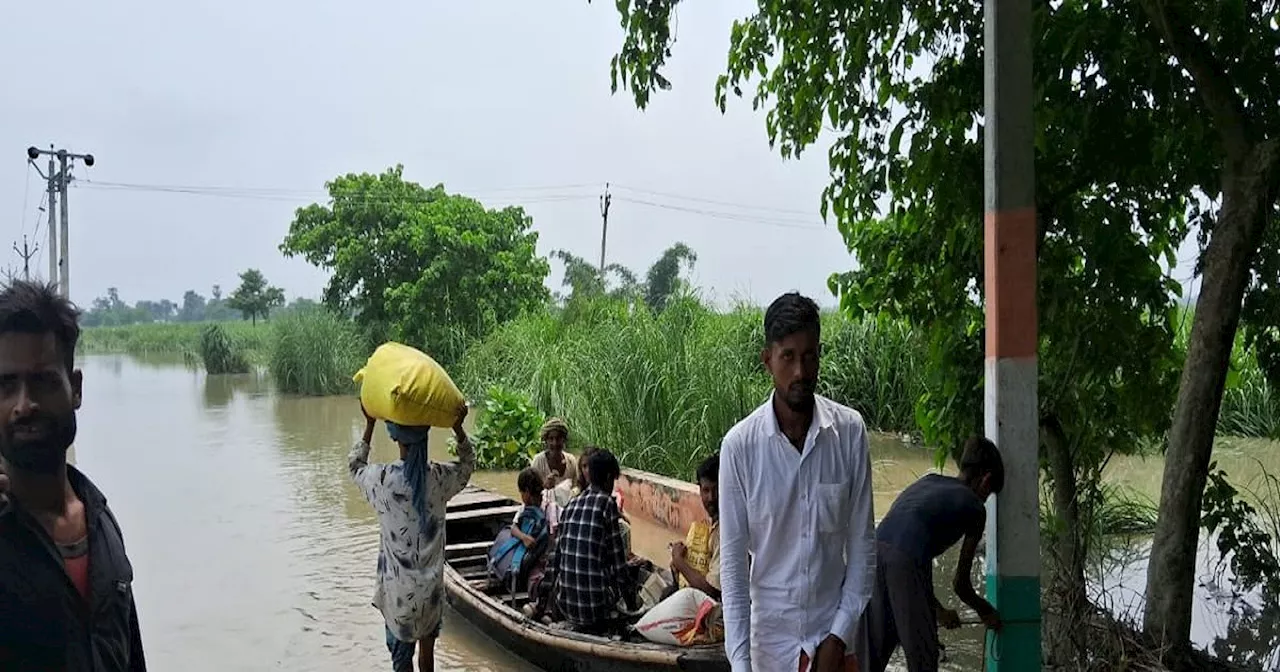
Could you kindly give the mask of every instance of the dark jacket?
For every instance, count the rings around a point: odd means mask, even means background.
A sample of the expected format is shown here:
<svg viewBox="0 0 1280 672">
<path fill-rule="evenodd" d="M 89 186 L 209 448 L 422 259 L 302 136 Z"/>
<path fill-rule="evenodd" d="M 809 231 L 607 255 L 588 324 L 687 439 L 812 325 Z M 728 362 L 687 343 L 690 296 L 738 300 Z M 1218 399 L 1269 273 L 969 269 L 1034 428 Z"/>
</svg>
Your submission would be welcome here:
<svg viewBox="0 0 1280 672">
<path fill-rule="evenodd" d="M 133 572 L 125 550 L 121 531 L 102 493 L 79 471 L 69 466 L 69 482 L 84 505 L 89 543 L 90 601 L 83 600 L 66 571 L 59 550 L 43 527 L 28 513 L 11 501 L 0 506 L 0 671 L 67 672 L 146 672 L 132 587 Z"/>
</svg>

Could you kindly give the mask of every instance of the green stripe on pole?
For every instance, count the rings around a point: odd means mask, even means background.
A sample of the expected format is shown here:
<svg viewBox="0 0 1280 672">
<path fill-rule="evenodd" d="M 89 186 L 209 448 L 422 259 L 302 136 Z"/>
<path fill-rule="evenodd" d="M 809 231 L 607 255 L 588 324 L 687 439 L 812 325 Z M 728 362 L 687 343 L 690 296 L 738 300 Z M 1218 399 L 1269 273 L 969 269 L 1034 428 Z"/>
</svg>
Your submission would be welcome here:
<svg viewBox="0 0 1280 672">
<path fill-rule="evenodd" d="M 987 574 L 987 595 L 998 611 L 1003 623 L 1002 632 L 987 634 L 986 657 L 986 669 L 990 672 L 1001 670 L 1032 671 L 1041 669 L 1040 606 L 1040 581 L 1038 576 L 1015 576 Z"/>
</svg>

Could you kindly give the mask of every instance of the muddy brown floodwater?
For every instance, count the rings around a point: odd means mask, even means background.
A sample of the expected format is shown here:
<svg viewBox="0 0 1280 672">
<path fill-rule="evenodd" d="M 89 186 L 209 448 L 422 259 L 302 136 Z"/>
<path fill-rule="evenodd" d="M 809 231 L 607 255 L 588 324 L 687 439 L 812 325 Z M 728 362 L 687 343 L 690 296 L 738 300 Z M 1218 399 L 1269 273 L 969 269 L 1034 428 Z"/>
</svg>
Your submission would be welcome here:
<svg viewBox="0 0 1280 672">
<path fill-rule="evenodd" d="M 135 589 L 150 668 L 194 672 L 281 670 L 316 672 L 390 669 L 380 617 L 370 604 L 378 539 L 374 514 L 348 480 L 345 459 L 362 421 L 354 398 L 296 398 L 276 394 L 262 375 L 208 377 L 171 358 L 135 358 L 118 354 L 83 357 L 85 395 L 73 459 L 102 487 L 122 524 L 136 575 Z M 443 670 L 532 670 L 450 612 L 436 653 Z M 933 467 L 928 453 L 883 437 L 873 443 L 877 514 L 885 513 L 899 490 Z M 971 628 L 944 634 L 950 670 L 980 669 L 982 635 Z M 663 562 L 671 533 L 637 519 L 633 536 L 636 550 Z M 1228 633 L 1227 618 L 1210 604 L 1197 607 L 1197 637 L 1203 644 Z M 1143 487 L 1158 486 L 1160 464 L 1137 461 L 1117 467 L 1118 476 Z M 1114 591 L 1141 587 L 1140 563 L 1108 573 Z M 513 494 L 515 478 L 510 472 L 481 472 L 472 482 Z M 939 597 L 949 604 L 952 557 L 947 555 L 936 570 Z M 374 461 L 393 458 L 391 445 L 382 432 L 375 437 Z M 443 433 L 433 438 L 433 458 L 447 459 Z M 1265 452 L 1274 463 L 1274 449 Z"/>
</svg>

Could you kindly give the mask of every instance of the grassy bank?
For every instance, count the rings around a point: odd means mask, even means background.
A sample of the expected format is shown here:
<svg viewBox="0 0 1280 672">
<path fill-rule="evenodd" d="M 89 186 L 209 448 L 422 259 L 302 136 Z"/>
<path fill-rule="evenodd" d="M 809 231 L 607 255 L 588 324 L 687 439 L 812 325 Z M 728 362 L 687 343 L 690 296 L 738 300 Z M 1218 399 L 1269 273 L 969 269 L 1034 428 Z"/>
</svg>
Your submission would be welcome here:
<svg viewBox="0 0 1280 672">
<path fill-rule="evenodd" d="M 496 385 L 528 395 L 542 411 L 565 416 L 579 436 L 617 451 L 626 464 L 668 475 L 688 475 L 701 457 L 716 449 L 725 432 L 766 398 L 770 386 L 758 358 L 762 339 L 761 310 L 743 306 L 727 313 L 713 312 L 691 297 L 676 299 L 657 316 L 641 306 L 607 302 L 578 305 L 561 312 L 530 315 L 507 324 L 483 342 L 473 346 L 453 374 L 472 399 Z M 913 431 L 913 405 L 920 392 L 919 346 L 905 326 L 871 322 L 852 322 L 833 315 L 826 318 L 824 329 L 823 393 L 863 411 L 871 425 L 889 431 Z"/>
<path fill-rule="evenodd" d="M 757 356 L 763 339 L 761 309 L 743 306 L 726 313 L 712 311 L 687 296 L 656 316 L 643 307 L 613 302 L 592 303 L 529 315 L 504 325 L 483 342 L 474 344 L 452 374 L 471 398 L 479 398 L 494 385 L 525 394 L 545 413 L 563 415 L 583 440 L 598 443 L 620 453 L 628 464 L 665 474 L 687 474 L 700 457 L 716 449 L 724 432 L 765 398 L 769 385 Z M 879 320 L 850 320 L 838 314 L 824 315 L 822 393 L 861 411 L 871 427 L 880 431 L 916 434 L 915 403 L 925 389 L 924 346 L 908 324 Z M 1280 398 L 1270 390 L 1250 356 L 1238 354 L 1222 407 L 1220 434 L 1280 438 Z"/>
<path fill-rule="evenodd" d="M 115 327 L 96 327 L 83 329 L 79 349 L 83 353 L 125 353 L 142 355 L 156 353 L 184 353 L 199 354 L 201 337 L 204 330 L 210 323 L 154 323 Z M 227 335 L 236 348 L 250 352 L 261 352 L 271 333 L 271 323 L 261 323 L 255 327 L 248 322 L 237 321 L 217 323 Z"/>
</svg>

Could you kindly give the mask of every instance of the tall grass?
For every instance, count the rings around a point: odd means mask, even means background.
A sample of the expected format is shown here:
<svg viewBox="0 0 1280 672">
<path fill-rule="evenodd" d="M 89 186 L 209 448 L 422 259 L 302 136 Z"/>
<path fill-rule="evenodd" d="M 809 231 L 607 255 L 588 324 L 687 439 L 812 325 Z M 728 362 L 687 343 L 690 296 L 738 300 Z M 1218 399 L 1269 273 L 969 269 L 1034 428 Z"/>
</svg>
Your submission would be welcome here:
<svg viewBox="0 0 1280 672">
<path fill-rule="evenodd" d="M 235 342 L 221 325 L 214 323 L 206 326 L 201 334 L 199 349 L 201 359 L 208 374 L 212 375 L 245 373 L 250 370 L 250 363 L 246 357 L 241 345 Z"/>
<path fill-rule="evenodd" d="M 274 321 L 267 357 L 268 367 L 278 389 L 287 393 L 321 396 L 348 393 L 354 390 L 353 375 L 363 364 L 368 354 L 364 339 L 353 323 L 326 310 L 318 308 L 289 314 Z"/>
<path fill-rule="evenodd" d="M 609 301 L 572 304 L 562 312 L 533 314 L 508 323 L 484 341 L 471 348 L 453 374 L 472 397 L 496 385 L 528 395 L 543 412 L 565 416 L 576 436 L 613 450 L 625 464 L 687 479 L 700 459 L 717 449 L 725 432 L 767 398 L 770 385 L 758 358 L 763 342 L 762 312 L 746 305 L 725 313 L 714 312 L 690 295 L 675 298 L 657 315 L 643 305 Z M 870 423 L 888 429 L 911 431 L 911 413 L 920 377 L 914 368 L 921 359 L 910 330 L 888 323 L 852 322 L 833 316 L 825 319 L 822 393 L 864 411 Z"/>
<path fill-rule="evenodd" d="M 155 323 L 113 327 L 94 327 L 83 329 L 78 349 L 84 353 L 125 353 L 139 355 L 158 353 L 184 353 L 199 354 L 202 331 L 211 323 Z M 270 323 L 259 324 L 256 328 L 247 322 L 222 322 L 217 324 L 232 341 L 237 349 L 247 352 L 261 351 L 270 336 Z"/>
</svg>

